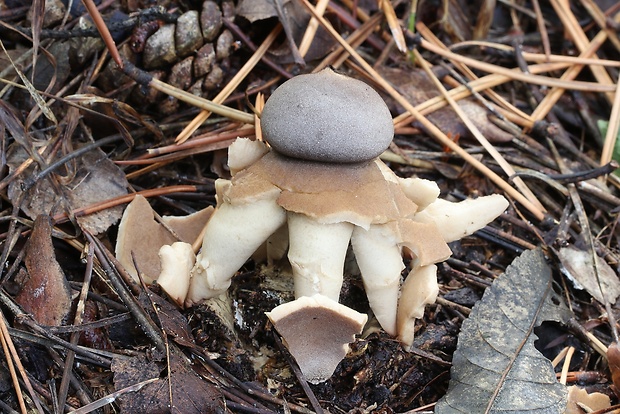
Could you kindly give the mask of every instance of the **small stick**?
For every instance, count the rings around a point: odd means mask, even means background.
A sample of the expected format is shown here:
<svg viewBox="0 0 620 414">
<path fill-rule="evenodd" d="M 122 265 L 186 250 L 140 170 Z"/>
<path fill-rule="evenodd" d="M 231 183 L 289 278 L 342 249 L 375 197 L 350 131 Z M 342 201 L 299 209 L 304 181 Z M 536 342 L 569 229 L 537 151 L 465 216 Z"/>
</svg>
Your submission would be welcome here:
<svg viewBox="0 0 620 414">
<path fill-rule="evenodd" d="M 92 0 L 82 0 L 87 10 L 99 32 L 111 56 L 117 65 L 122 69 L 124 68 L 123 62 L 120 55 L 115 43 L 97 7 Z"/>
<path fill-rule="evenodd" d="M 254 52 L 256 53 L 257 47 L 245 33 L 234 23 L 227 19 L 223 19 L 224 25 L 233 33 L 235 37 L 239 38 L 244 43 Z M 261 60 L 264 63 L 275 71 L 279 75 L 287 79 L 291 79 L 292 75 L 284 70 L 282 67 L 275 63 L 271 59 L 264 55 Z"/>
<path fill-rule="evenodd" d="M 119 297 L 129 310 L 142 330 L 160 352 L 166 352 L 166 345 L 161 330 L 158 328 L 132 294 L 113 267 L 111 262 L 115 262 L 117 260 L 110 255 L 106 248 L 96 239 L 87 232 L 84 233 L 89 242 L 95 245 L 95 254 L 100 264 Z"/>
<path fill-rule="evenodd" d="M 392 5 L 389 0 L 379 0 L 379 6 L 383 12 L 393 37 L 395 43 L 401 53 L 407 53 L 407 47 L 404 36 L 403 31 L 397 18 L 396 14 Z"/>
<path fill-rule="evenodd" d="M 193 185 L 178 185 L 167 187 L 150 189 L 117 197 L 92 204 L 88 206 L 76 209 L 71 211 L 71 214 L 77 217 L 80 217 L 130 202 L 138 195 L 142 195 L 147 198 L 168 194 L 183 192 L 197 192 L 197 187 Z M 68 220 L 68 213 L 63 213 L 53 217 L 53 220 L 56 224 L 64 222 Z"/>
<path fill-rule="evenodd" d="M 447 59 L 456 61 L 486 72 L 495 74 L 508 76 L 510 79 L 543 86 L 560 87 L 567 89 L 594 92 L 602 92 L 606 93 L 615 91 L 615 85 L 611 84 L 602 84 L 594 82 L 576 81 L 568 82 L 549 77 L 531 74 L 524 74 L 518 69 L 511 69 L 491 64 L 467 57 L 448 51 L 446 51 L 424 39 L 420 39 L 420 44 L 424 49 L 441 56 Z"/>
<path fill-rule="evenodd" d="M 85 302 L 87 298 L 93 271 L 94 245 L 89 244 L 88 248 L 88 252 L 86 256 L 87 262 L 84 277 L 76 310 L 73 325 L 78 326 L 82 324 L 85 306 Z M 63 374 L 58 393 L 58 404 L 60 407 L 64 407 L 67 400 L 71 376 L 71 373 L 75 356 L 75 352 L 68 350 L 65 358 Z M 80 335 L 80 332 L 72 332 L 70 339 L 70 343 L 77 346 Z"/>
<path fill-rule="evenodd" d="M 313 408 L 317 414 L 323 414 L 324 412 L 318 400 L 309 386 L 304 375 L 301 371 L 295 360 L 289 352 L 285 347 L 281 339 L 278 334 L 274 331 L 272 331 L 273 337 L 279 349 L 285 356 L 289 363 L 291 369 L 297 378 L 309 401 Z"/>
<path fill-rule="evenodd" d="M 614 147 L 618 139 L 618 134 L 620 126 L 620 78 L 617 83 L 617 87 L 609 120 L 603 148 L 600 161 L 601 166 L 611 161 Z"/>
<path fill-rule="evenodd" d="M 312 17 L 307 25 L 307 27 L 298 49 L 302 57 L 305 57 L 309 49 L 316 34 L 316 32 L 319 26 L 319 22 L 316 18 Z M 322 16 L 326 10 L 329 0 L 318 0 L 316 7 L 317 12 Z"/>
<path fill-rule="evenodd" d="M 538 105 L 532 113 L 532 118 L 536 121 L 544 119 L 564 93 L 564 88 L 553 88 Z M 605 43 L 607 36 L 605 32 L 601 30 L 593 39 L 589 44 L 587 48 L 583 50 L 579 56 L 580 59 L 589 60 L 600 47 Z M 564 81 L 570 81 L 576 78 L 584 67 L 584 64 L 578 63 L 566 70 L 562 75 L 560 79 Z"/>
<path fill-rule="evenodd" d="M 570 8 L 570 4 L 568 0 L 550 0 L 551 5 L 566 28 L 567 33 L 571 36 L 575 45 L 580 52 L 585 51 L 588 47 L 589 41 L 585 33 Z M 610 76 L 605 69 L 599 66 L 592 66 L 591 70 L 594 76 L 600 84 L 607 85 L 613 85 L 613 82 Z M 604 93 L 609 102 L 613 102 L 615 89 Z"/>
<path fill-rule="evenodd" d="M 543 49 L 548 62 L 551 54 L 548 33 L 546 29 L 545 21 L 542 13 L 540 5 L 538 0 L 533 0 L 532 2 L 533 6 L 536 16 L 537 23 L 540 35 L 542 39 Z"/>
<path fill-rule="evenodd" d="M 615 316 L 612 311 L 610 303 L 601 284 L 597 255 L 591 230 L 588 217 L 583 204 L 576 187 L 574 183 L 569 183 L 567 186 L 571 200 L 578 218 L 579 224 L 591 257 L 592 265 L 599 290 L 604 301 L 604 305 L 606 310 L 611 332 L 615 343 L 618 343 L 619 339 Z M 547 142 L 553 153 L 561 172 L 566 173 L 568 169 L 551 139 L 547 138 Z"/>
</svg>

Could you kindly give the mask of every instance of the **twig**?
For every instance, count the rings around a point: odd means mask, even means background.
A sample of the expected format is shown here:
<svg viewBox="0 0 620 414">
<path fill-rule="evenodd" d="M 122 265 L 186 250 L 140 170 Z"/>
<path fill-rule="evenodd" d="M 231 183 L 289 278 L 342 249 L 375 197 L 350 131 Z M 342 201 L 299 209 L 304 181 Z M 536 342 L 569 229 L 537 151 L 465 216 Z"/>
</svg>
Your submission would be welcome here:
<svg viewBox="0 0 620 414">
<path fill-rule="evenodd" d="M 574 207 L 590 254 L 593 268 L 599 290 L 603 299 L 604 297 L 604 304 L 613 338 L 616 343 L 619 341 L 618 331 L 614 314 L 610 303 L 602 286 L 598 264 L 597 256 L 588 217 L 576 187 L 574 183 L 569 183 L 567 187 L 569 191 L 570 197 Z M 567 173 L 568 170 L 563 160 L 555 148 L 554 142 L 547 138 L 549 146 L 554 154 L 559 167 L 563 173 Z"/>
<path fill-rule="evenodd" d="M 309 386 L 305 377 L 296 362 L 292 356 L 284 346 L 281 339 L 275 331 L 276 330 L 272 330 L 273 337 L 281 353 L 285 356 L 289 363 L 291 369 L 297 378 L 299 383 L 304 391 L 311 405 L 317 414 L 323 414 L 323 410 L 318 400 Z"/>
<path fill-rule="evenodd" d="M 93 260 L 94 246 L 89 243 L 87 257 L 86 255 L 87 262 L 84 279 L 77 306 L 73 324 L 77 326 L 82 324 L 85 302 L 87 298 L 93 269 Z M 64 363 L 65 364 L 60 386 L 58 392 L 58 404 L 60 407 L 64 407 L 68 394 L 71 375 L 70 374 L 73 367 L 73 362 L 76 354 L 72 351 L 68 351 Z M 80 336 L 80 332 L 72 332 L 70 339 L 70 344 L 77 345 Z"/>
<path fill-rule="evenodd" d="M 566 29 L 567 34 L 571 36 L 578 50 L 582 52 L 588 48 L 589 41 L 576 18 L 571 11 L 569 0 L 550 0 L 550 2 Z M 613 81 L 605 69 L 599 66 L 592 66 L 591 70 L 594 76 L 601 85 L 613 85 Z M 614 93 L 608 92 L 604 94 L 610 103 L 614 101 Z"/>
<path fill-rule="evenodd" d="M 223 19 L 224 25 L 233 33 L 235 37 L 239 38 L 244 43 L 255 53 L 258 48 L 246 34 L 233 22 L 227 19 Z M 280 75 L 286 79 L 290 79 L 293 75 L 292 75 L 285 70 L 268 57 L 264 55 L 261 59 L 263 63 L 270 67 Z"/>
<path fill-rule="evenodd" d="M 3 312 L 0 312 L 0 338 L 2 341 L 2 345 L 5 350 L 6 356 L 11 355 L 13 362 L 19 371 L 25 386 L 29 393 L 39 413 L 44 414 L 45 413 L 39 401 L 22 364 L 14 344 L 7 329 L 6 320 Z M 20 406 L 23 414 L 26 414 L 27 411 L 24 404 L 23 398 L 20 393 L 16 396 L 20 402 Z M 17 390 L 21 389 L 15 380 L 14 384 Z M 6 354 L 6 350 L 8 350 L 9 354 Z"/>
<path fill-rule="evenodd" d="M 196 192 L 198 187 L 191 185 L 179 185 L 177 186 L 163 187 L 140 191 L 141 192 L 132 193 L 106 200 L 73 210 L 69 213 L 73 216 L 80 217 L 95 213 L 113 207 L 131 202 L 137 195 L 141 195 L 147 198 L 154 197 L 166 194 L 171 194 L 183 192 Z M 69 218 L 69 214 L 63 213 L 53 217 L 54 223 L 61 223 L 67 221 Z"/>
<path fill-rule="evenodd" d="M 132 295 L 126 286 L 121 280 L 110 263 L 110 258 L 106 253 L 105 249 L 98 240 L 92 237 L 88 232 L 84 233 L 89 242 L 95 245 L 95 254 L 107 277 L 114 287 L 116 292 L 127 307 L 143 331 L 151 340 L 160 352 L 165 352 L 166 348 L 161 332 Z"/>
<path fill-rule="evenodd" d="M 308 23 L 305 31 L 299 46 L 299 52 L 303 58 L 309 50 L 316 33 L 319 26 L 319 23 L 313 16 Z M 318 14 L 323 15 L 327 7 L 329 0 L 319 0 L 316 5 L 316 9 Z"/>
<path fill-rule="evenodd" d="M 93 1 L 94 0 L 82 0 L 87 10 L 99 32 L 111 56 L 119 68 L 123 69 L 124 66 L 118 50 L 109 30 L 104 21 L 99 11 Z"/>
<path fill-rule="evenodd" d="M 612 108 L 610 116 L 600 161 L 601 165 L 609 163 L 612 158 L 614 148 L 618 140 L 618 133 L 620 129 L 620 80 L 619 78 L 617 85 L 615 96 L 613 100 Z"/>
<path fill-rule="evenodd" d="M 206 369 L 214 371 L 223 376 L 227 380 L 245 392 L 251 395 L 255 395 L 264 400 L 279 405 L 283 405 L 284 401 L 274 396 L 270 393 L 262 389 L 251 383 L 242 382 L 231 374 L 197 348 L 191 351 L 196 356 L 198 360 L 202 362 Z M 300 405 L 289 403 L 289 408 L 293 411 L 303 414 L 314 414 L 314 412 Z"/>
</svg>

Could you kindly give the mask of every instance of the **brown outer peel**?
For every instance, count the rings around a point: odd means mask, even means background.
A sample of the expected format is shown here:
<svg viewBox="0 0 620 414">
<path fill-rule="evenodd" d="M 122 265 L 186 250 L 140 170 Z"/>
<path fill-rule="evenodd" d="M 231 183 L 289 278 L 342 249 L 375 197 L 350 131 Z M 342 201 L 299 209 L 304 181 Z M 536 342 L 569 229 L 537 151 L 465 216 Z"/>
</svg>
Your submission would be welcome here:
<svg viewBox="0 0 620 414">
<path fill-rule="evenodd" d="M 355 335 L 360 333 L 367 320 L 367 315 L 359 313 L 322 295 L 315 295 L 311 297 L 305 296 L 277 307 L 266 313 L 273 324 L 284 340 L 285 344 L 297 362 L 302 372 L 308 381 L 315 384 L 327 380 L 333 373 L 340 361 L 345 357 L 348 350 L 348 344 L 355 340 Z"/>
</svg>

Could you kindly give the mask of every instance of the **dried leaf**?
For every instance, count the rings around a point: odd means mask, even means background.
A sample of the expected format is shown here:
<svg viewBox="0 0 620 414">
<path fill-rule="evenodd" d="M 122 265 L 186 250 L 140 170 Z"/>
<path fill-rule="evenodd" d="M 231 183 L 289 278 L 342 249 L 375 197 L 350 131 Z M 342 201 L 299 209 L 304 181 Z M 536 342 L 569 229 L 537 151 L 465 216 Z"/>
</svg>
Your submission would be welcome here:
<svg viewBox="0 0 620 414">
<path fill-rule="evenodd" d="M 422 70 L 405 70 L 398 68 L 381 67 L 379 71 L 381 75 L 399 90 L 410 103 L 417 105 L 441 94 Z M 499 128 L 488 119 L 486 108 L 471 97 L 457 101 L 460 107 L 487 139 L 492 143 L 512 141 L 512 135 Z M 469 131 L 451 107 L 444 107 L 426 116 L 449 136 L 470 136 Z"/>
<path fill-rule="evenodd" d="M 611 406 L 610 400 L 609 396 L 598 392 L 588 393 L 587 391 L 576 386 L 570 386 L 568 389 L 568 403 L 565 414 L 582 414 L 587 412 L 602 410 Z M 588 411 L 583 408 L 587 408 Z"/>
<path fill-rule="evenodd" d="M 251 23 L 256 21 L 278 16 L 277 10 L 272 0 L 241 0 L 237 9 L 237 15 L 246 18 Z"/>
<path fill-rule="evenodd" d="M 428 26 L 433 27 L 449 36 L 455 43 L 467 40 L 471 40 L 473 24 L 472 18 L 478 10 L 472 10 L 479 7 L 479 2 L 470 2 L 462 0 L 446 0 L 442 2 L 442 7 L 437 7 L 431 0 L 420 0 L 417 10 L 421 21 L 424 21 Z"/>
<path fill-rule="evenodd" d="M 269 54 L 271 59 L 278 63 L 290 63 L 294 62 L 301 64 L 304 60 L 309 61 L 321 58 L 327 54 L 336 42 L 320 25 L 309 49 L 300 61 L 299 52 L 296 45 L 300 43 L 306 31 L 310 19 L 310 15 L 299 1 L 283 0 L 241 0 L 237 9 L 237 15 L 245 18 L 251 22 L 277 17 L 282 25 L 286 34 L 287 39 L 281 45 L 270 48 Z M 280 13 L 277 12 L 280 7 Z"/>
<path fill-rule="evenodd" d="M 149 292 L 148 296 L 143 293 L 139 296 L 139 301 L 145 309 L 149 309 L 153 307 L 157 309 L 156 317 L 164 333 L 178 344 L 182 346 L 194 346 L 194 340 L 187 319 L 179 310 L 177 306 L 165 300 L 160 296 L 153 293 Z"/>
<path fill-rule="evenodd" d="M 49 216 L 39 216 L 35 221 L 33 230 L 26 250 L 25 263 L 29 276 L 15 300 L 26 312 L 30 313 L 39 324 L 50 326 L 59 326 L 66 318 L 71 308 L 71 291 L 64 274 L 56 259 L 51 237 L 51 222 Z"/>
<path fill-rule="evenodd" d="M 601 303 L 614 303 L 620 294 L 620 284 L 617 276 L 614 270 L 601 258 L 597 254 L 596 259 L 598 274 L 598 278 L 592 262 L 592 257 L 590 252 L 581 250 L 573 246 L 569 246 L 560 249 L 558 256 L 562 264 L 566 270 L 565 274 L 567 275 L 577 289 L 584 289 L 598 301 Z M 605 294 L 604 298 L 602 293 L 601 288 Z"/>
<path fill-rule="evenodd" d="M 483 0 L 482 4 L 478 13 L 475 26 L 473 29 L 473 33 L 472 35 L 473 39 L 486 39 L 488 35 L 489 31 L 495 15 L 496 0 Z"/>
<path fill-rule="evenodd" d="M 457 413 L 563 413 L 567 403 L 567 392 L 564 386 L 558 383 L 551 363 L 535 349 L 533 329 L 545 320 L 562 321 L 568 319 L 570 313 L 551 289 L 551 271 L 540 250 L 525 251 L 486 291 L 482 299 L 474 308 L 470 316 L 463 324 L 454 356 L 448 393 L 437 404 L 435 410 L 436 414 Z"/>
<path fill-rule="evenodd" d="M 124 173 L 99 149 L 95 149 L 84 154 L 76 160 L 77 168 L 75 175 L 61 186 L 60 195 L 52 186 L 49 178 L 40 180 L 30 189 L 22 208 L 27 215 L 32 218 L 42 214 L 53 215 L 64 205 L 60 203 L 63 198 L 68 203 L 67 207 L 73 210 L 127 194 L 127 182 Z M 77 220 L 83 228 L 94 234 L 99 234 L 118 221 L 122 214 L 122 207 L 114 207 L 85 216 L 81 216 Z M 8 194 L 10 199 L 14 201 L 21 195 L 25 177 L 32 177 L 35 173 L 35 167 L 31 166 L 28 170 L 9 185 Z M 15 170 L 27 157 L 21 147 L 12 146 L 9 151 L 8 162 L 11 171 Z"/>
<path fill-rule="evenodd" d="M 620 390 L 620 349 L 617 343 L 612 343 L 608 348 L 607 352 L 607 356 L 609 367 L 612 377 L 612 381 L 616 390 Z"/>
<path fill-rule="evenodd" d="M 195 414 L 224 412 L 224 400 L 217 388 L 201 378 L 193 371 L 187 357 L 175 346 L 170 344 L 168 365 L 148 360 L 144 357 L 134 357 L 129 359 L 119 358 L 113 360 L 111 368 L 114 373 L 114 387 L 119 390 L 148 379 L 163 377 L 155 382 L 148 384 L 137 392 L 119 397 L 118 402 L 123 412 L 147 414 L 156 413 L 172 413 Z"/>
<path fill-rule="evenodd" d="M 49 120 L 55 124 L 59 123 L 58 122 L 54 114 L 49 107 L 43 98 L 40 94 L 20 69 L 15 65 L 0 39 L 0 45 L 5 55 L 8 57 L 16 72 L 20 77 L 26 88 L 30 94 L 33 99 L 39 107 L 43 113 Z"/>
</svg>

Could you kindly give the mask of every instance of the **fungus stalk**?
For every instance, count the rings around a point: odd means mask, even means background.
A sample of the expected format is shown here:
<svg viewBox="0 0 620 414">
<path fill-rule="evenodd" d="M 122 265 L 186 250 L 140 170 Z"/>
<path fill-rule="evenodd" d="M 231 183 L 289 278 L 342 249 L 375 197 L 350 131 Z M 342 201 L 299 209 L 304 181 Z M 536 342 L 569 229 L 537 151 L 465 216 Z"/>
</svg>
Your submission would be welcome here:
<svg viewBox="0 0 620 414">
<path fill-rule="evenodd" d="M 416 267 L 410 272 L 401 287 L 401 297 L 398 304 L 397 325 L 398 338 L 406 350 L 409 350 L 413 342 L 414 336 L 415 320 L 423 318 L 425 306 L 435 302 L 439 291 L 436 277 L 437 271 L 437 266 L 433 265 Z"/>
<path fill-rule="evenodd" d="M 362 276 L 364 286 L 370 306 L 383 329 L 390 335 L 396 335 L 396 308 L 393 303 L 397 303 L 400 289 L 401 271 L 405 268 L 397 242 L 391 229 L 383 225 L 371 225 L 368 231 L 358 226 L 354 229 L 351 240 L 353 251 Z"/>
<path fill-rule="evenodd" d="M 233 204 L 229 201 L 225 200 L 217 207 L 217 213 L 212 216 L 207 225 L 203 240 L 202 248 L 196 259 L 196 263 L 191 273 L 192 279 L 186 301 L 187 307 L 202 301 L 219 295 L 227 290 L 230 285 L 232 276 L 236 273 L 265 240 L 286 222 L 286 212 L 275 202 L 279 191 L 272 191 L 262 195 L 262 199 L 258 199 L 251 202 L 241 202 Z"/>
<path fill-rule="evenodd" d="M 171 245 L 164 245 L 160 248 L 159 253 L 161 264 L 161 272 L 157 280 L 157 284 L 161 286 L 171 299 L 180 306 L 184 304 L 189 287 L 190 281 L 189 274 L 196 261 L 196 257 L 190 243 L 176 242 Z"/>
<path fill-rule="evenodd" d="M 354 226 L 346 222 L 327 224 L 320 223 L 315 219 L 302 214 L 288 212 L 289 246 L 288 258 L 293 270 L 296 298 L 321 294 L 333 300 L 338 301 L 343 280 L 343 270 L 346 253 Z"/>
</svg>

